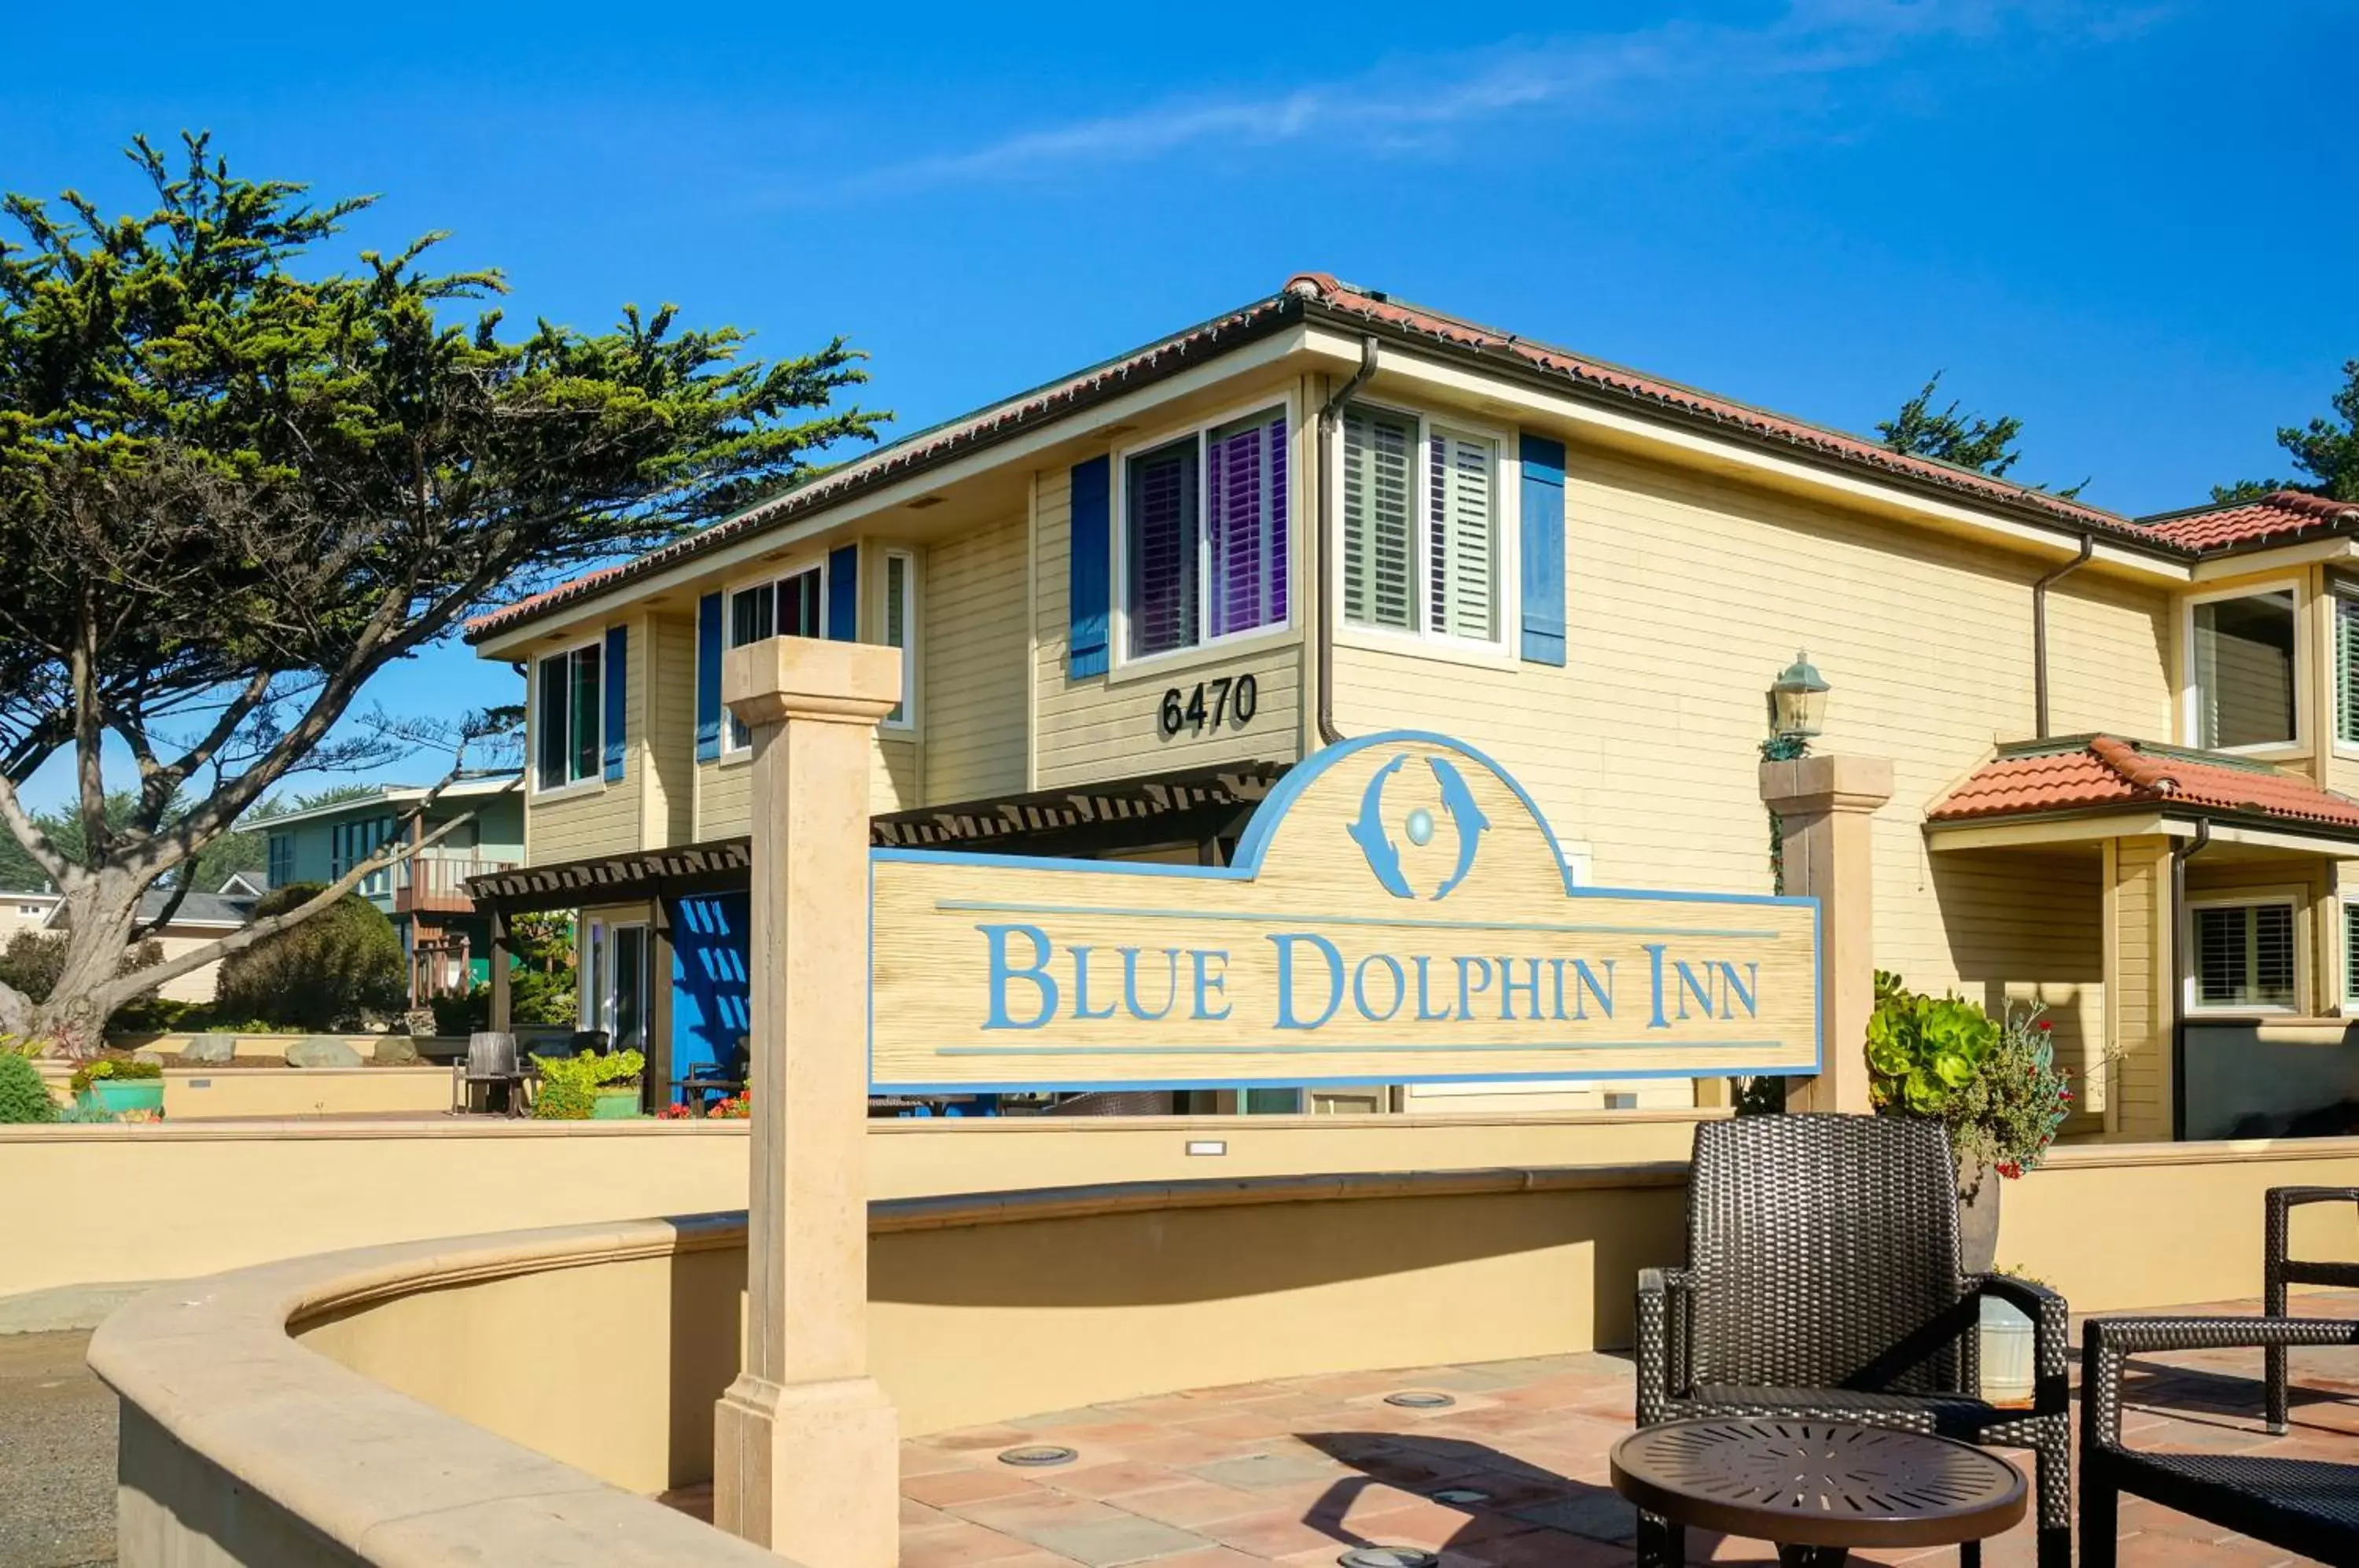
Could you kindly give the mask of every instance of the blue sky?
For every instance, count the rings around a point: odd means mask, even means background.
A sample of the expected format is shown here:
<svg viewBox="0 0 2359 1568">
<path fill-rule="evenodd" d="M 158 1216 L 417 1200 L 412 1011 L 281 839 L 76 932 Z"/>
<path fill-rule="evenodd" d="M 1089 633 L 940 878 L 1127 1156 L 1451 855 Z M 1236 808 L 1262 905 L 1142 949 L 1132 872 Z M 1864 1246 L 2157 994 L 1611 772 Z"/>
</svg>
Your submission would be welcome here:
<svg viewBox="0 0 2359 1568">
<path fill-rule="evenodd" d="M 874 356 L 869 401 L 911 430 L 1261 295 L 1308 267 L 1809 419 L 1865 430 L 1937 369 L 1970 406 L 2025 419 L 2023 479 L 2090 483 L 2088 499 L 2134 513 L 2201 501 L 2211 483 L 2280 472 L 2273 429 L 2320 413 L 2359 340 L 2351 59 L 2359 58 L 2359 9 L 2345 1 L 2081 5 L 1997 0 L 1767 0 L 1734 5 L 1598 3 L 1495 15 L 1418 6 L 975 7 L 223 6 L 199 30 L 185 7 L 109 6 L 103 58 L 82 11 L 40 7 L 9 24 L 20 66 L 0 88 L 0 186 L 41 195 L 76 185 L 114 209 L 139 199 L 114 151 L 132 135 L 207 126 L 243 171 L 385 198 L 350 234 L 353 250 L 449 229 L 448 263 L 506 269 L 512 312 L 602 325 L 627 300 L 755 329 L 758 347 L 787 354 L 842 332 Z M 386 674 L 370 696 L 404 713 L 516 700 L 516 679 L 451 648 Z"/>
</svg>

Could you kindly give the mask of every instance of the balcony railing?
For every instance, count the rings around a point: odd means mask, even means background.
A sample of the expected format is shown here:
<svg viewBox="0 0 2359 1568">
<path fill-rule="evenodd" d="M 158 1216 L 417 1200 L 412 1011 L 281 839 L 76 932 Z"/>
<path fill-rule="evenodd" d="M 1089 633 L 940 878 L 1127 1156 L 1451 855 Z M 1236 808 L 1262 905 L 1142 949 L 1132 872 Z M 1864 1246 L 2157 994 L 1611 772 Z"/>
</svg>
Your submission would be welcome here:
<svg viewBox="0 0 2359 1568">
<path fill-rule="evenodd" d="M 515 868 L 516 862 L 470 855 L 440 855 L 429 853 L 404 861 L 392 868 L 393 893 L 395 912 L 469 913 L 474 908 L 464 885 L 469 878 Z"/>
</svg>

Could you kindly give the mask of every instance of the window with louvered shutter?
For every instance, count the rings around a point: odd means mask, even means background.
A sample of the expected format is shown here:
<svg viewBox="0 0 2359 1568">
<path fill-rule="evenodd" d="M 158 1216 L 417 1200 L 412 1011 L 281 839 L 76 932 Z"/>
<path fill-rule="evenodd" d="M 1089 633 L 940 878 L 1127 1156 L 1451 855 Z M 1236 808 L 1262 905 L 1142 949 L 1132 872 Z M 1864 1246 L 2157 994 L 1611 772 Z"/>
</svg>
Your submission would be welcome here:
<svg viewBox="0 0 2359 1568">
<path fill-rule="evenodd" d="M 1138 658 L 1195 645 L 1199 613 L 1198 454 L 1196 439 L 1191 438 L 1129 460 L 1127 477 L 1125 553 L 1127 585 L 1128 657 Z"/>
<path fill-rule="evenodd" d="M 1214 430 L 1206 437 L 1205 538 L 1213 587 L 1208 606 L 1206 636 L 1218 637 L 1285 622 L 1287 615 L 1285 418 L 1265 414 Z"/>
<path fill-rule="evenodd" d="M 1412 572 L 1415 535 L 1412 457 L 1418 437 L 1414 419 L 1353 405 L 1343 414 L 1343 499 L 1344 615 L 1348 623 L 1405 630 L 1417 629 Z"/>
<path fill-rule="evenodd" d="M 2346 1007 L 2359 1005 L 2359 900 L 2347 899 L 2342 904 L 2343 945 L 2343 963 L 2344 977 L 2343 998 Z"/>
<path fill-rule="evenodd" d="M 1497 635 L 1497 513 L 1496 450 L 1494 442 L 1436 427 L 1428 441 L 1428 485 L 1430 628 L 1446 637 L 1479 641 L 1494 641 Z"/>
<path fill-rule="evenodd" d="M 2339 594 L 2335 596 L 2336 738 L 2343 743 L 2359 745 L 2359 597 Z"/>
<path fill-rule="evenodd" d="M 2295 920 L 2291 903 L 2270 902 L 2251 904 L 2201 906 L 2192 910 L 2194 1002 L 2200 1007 L 2219 1010 L 2292 1007 L 2296 998 Z"/>
<path fill-rule="evenodd" d="M 914 557 L 904 551 L 888 551 L 885 557 L 885 644 L 902 651 L 902 700 L 885 716 L 884 724 L 901 727 L 910 723 L 910 701 L 914 690 L 915 664 L 913 650 L 914 616 L 911 576 L 914 570 Z"/>
</svg>

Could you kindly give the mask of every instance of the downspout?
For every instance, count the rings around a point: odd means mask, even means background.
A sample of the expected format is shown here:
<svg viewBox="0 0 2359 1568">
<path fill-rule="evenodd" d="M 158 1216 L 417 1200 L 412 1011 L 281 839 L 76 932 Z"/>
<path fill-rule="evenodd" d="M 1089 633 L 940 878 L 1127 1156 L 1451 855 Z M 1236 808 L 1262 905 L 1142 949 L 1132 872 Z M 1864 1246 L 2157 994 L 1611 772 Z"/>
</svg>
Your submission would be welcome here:
<svg viewBox="0 0 2359 1568">
<path fill-rule="evenodd" d="M 2087 564 L 2093 556 L 2096 542 L 2093 533 L 2082 533 L 2076 558 L 2037 579 L 2033 586 L 2033 626 L 2035 676 L 2035 739 L 2047 740 L 2050 735 L 2047 599 L 2049 586 Z"/>
<path fill-rule="evenodd" d="M 1317 415 L 1318 451 L 1314 453 L 1314 467 L 1319 493 L 1317 566 L 1318 631 L 1315 652 L 1316 724 L 1321 745 L 1335 745 L 1345 739 L 1333 723 L 1333 602 L 1332 564 L 1328 555 L 1340 536 L 1332 485 L 1328 478 L 1330 449 L 1342 408 L 1372 378 L 1377 368 L 1378 343 L 1374 335 L 1364 335 L 1361 346 L 1361 364 L 1355 375 L 1328 398 Z"/>
<path fill-rule="evenodd" d="M 2186 1108 L 2184 1100 L 2186 1033 L 2188 1025 L 2183 948 L 2186 930 L 2186 863 L 2208 845 L 2212 833 L 2209 817 L 2198 817 L 2194 836 L 2173 844 L 2171 870 L 2172 1026 L 2170 1062 L 2173 1141 L 2185 1141 Z"/>
</svg>

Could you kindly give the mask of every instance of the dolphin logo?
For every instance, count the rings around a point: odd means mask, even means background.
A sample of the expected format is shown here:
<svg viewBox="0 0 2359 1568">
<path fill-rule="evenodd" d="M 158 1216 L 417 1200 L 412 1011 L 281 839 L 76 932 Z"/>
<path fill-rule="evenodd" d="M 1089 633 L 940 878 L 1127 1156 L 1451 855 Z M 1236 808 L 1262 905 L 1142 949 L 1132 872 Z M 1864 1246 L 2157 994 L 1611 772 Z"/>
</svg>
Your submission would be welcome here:
<svg viewBox="0 0 2359 1568">
<path fill-rule="evenodd" d="M 1448 896 L 1470 873 L 1477 855 L 1479 836 L 1491 824 L 1474 799 L 1470 787 L 1454 765 L 1441 756 L 1431 756 L 1428 761 L 1440 790 L 1444 805 L 1453 820 L 1459 838 L 1459 857 L 1452 874 L 1430 897 L 1437 901 Z"/>
<path fill-rule="evenodd" d="M 1408 898 L 1415 897 L 1402 874 L 1398 852 L 1391 841 L 1382 820 L 1382 798 L 1386 782 L 1402 766 L 1406 758 L 1397 755 L 1372 777 L 1364 793 L 1360 815 L 1346 830 L 1359 845 L 1371 870 L 1384 888 L 1395 898 Z"/>
</svg>

